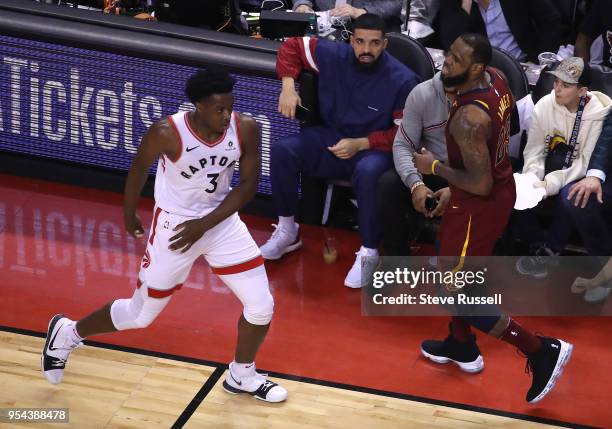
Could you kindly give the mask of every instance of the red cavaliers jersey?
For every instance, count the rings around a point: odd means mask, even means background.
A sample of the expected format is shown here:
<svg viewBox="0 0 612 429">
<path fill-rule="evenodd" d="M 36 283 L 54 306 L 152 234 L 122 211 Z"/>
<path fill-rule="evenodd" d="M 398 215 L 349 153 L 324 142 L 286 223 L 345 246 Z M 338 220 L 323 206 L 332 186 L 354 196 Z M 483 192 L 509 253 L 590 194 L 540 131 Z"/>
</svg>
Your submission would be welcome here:
<svg viewBox="0 0 612 429">
<path fill-rule="evenodd" d="M 459 108 L 466 105 L 474 105 L 485 111 L 491 119 L 491 133 L 487 141 L 490 157 L 493 182 L 492 194 L 504 186 L 514 186 L 511 164 L 508 155 L 508 148 L 510 132 L 510 120 L 512 108 L 514 103 L 512 95 L 506 83 L 499 73 L 493 69 L 487 68 L 490 78 L 490 87 L 475 89 L 457 96 L 452 104 L 445 132 L 449 165 L 455 169 L 465 169 L 460 149 L 449 130 L 452 119 Z M 477 199 L 487 199 L 490 197 L 483 197 L 475 195 L 449 184 L 453 200 Z"/>
</svg>

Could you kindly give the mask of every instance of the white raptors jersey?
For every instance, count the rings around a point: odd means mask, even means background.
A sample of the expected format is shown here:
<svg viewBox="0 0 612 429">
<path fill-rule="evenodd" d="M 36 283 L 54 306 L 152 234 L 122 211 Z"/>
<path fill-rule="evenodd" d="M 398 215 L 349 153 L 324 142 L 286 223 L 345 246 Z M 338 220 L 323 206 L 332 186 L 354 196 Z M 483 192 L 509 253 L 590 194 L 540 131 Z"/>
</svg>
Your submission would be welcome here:
<svg viewBox="0 0 612 429">
<path fill-rule="evenodd" d="M 241 144 L 239 139 L 238 114 L 233 111 L 229 127 L 217 141 L 207 142 L 196 135 L 194 128 L 189 119 L 189 112 L 180 112 L 168 117 L 179 136 L 180 151 L 177 159 L 173 161 L 164 155 L 160 157 L 156 173 L 154 197 L 158 207 L 168 212 L 184 216 L 202 217 L 216 208 L 224 199 L 230 191 L 230 185 L 235 165 L 241 154 Z"/>
</svg>

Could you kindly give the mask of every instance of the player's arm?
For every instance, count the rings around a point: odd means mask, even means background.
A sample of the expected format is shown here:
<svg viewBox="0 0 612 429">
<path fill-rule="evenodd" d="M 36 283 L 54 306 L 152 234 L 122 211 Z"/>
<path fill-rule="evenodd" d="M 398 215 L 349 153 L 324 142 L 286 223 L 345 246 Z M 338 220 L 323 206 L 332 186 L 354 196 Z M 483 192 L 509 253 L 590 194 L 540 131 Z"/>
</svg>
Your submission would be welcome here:
<svg viewBox="0 0 612 429">
<path fill-rule="evenodd" d="M 444 178 L 450 183 L 461 189 L 474 194 L 486 196 L 490 193 L 493 183 L 490 156 L 487 143 L 490 134 L 491 122 L 490 117 L 481 109 L 471 104 L 460 108 L 459 112 L 450 125 L 450 131 L 460 149 L 465 169 L 461 170 L 452 168 L 442 163 L 436 163 L 434 172 Z"/>
<path fill-rule="evenodd" d="M 259 146 L 260 134 L 256 121 L 247 116 L 239 115 L 239 127 L 240 133 L 239 137 L 242 144 L 242 153 L 240 159 L 240 180 L 237 186 L 233 188 L 219 206 L 202 218 L 187 221 L 175 227 L 177 234 L 170 238 L 171 245 L 169 247 L 172 251 L 181 249 L 182 253 L 186 251 L 208 230 L 212 228 L 242 208 L 255 196 L 258 183 L 260 164 Z"/>
<path fill-rule="evenodd" d="M 129 170 L 124 190 L 123 210 L 125 227 L 128 233 L 135 237 L 139 237 L 143 235 L 144 231 L 140 220 L 136 214 L 136 210 L 141 193 L 148 177 L 148 173 L 151 166 L 162 154 L 166 154 L 170 159 L 174 159 L 179 155 L 178 151 L 180 150 L 176 133 L 169 122 L 169 119 L 165 119 L 152 125 L 143 137 L 135 157 Z"/>
<path fill-rule="evenodd" d="M 415 162 L 420 172 L 424 174 L 435 174 L 444 178 L 451 184 L 470 193 L 485 196 L 489 194 L 493 184 L 490 162 L 490 156 L 487 144 L 491 126 L 491 121 L 488 115 L 478 107 L 471 105 L 465 105 L 458 110 L 450 124 L 450 132 L 459 146 L 463 161 L 464 169 L 455 169 L 440 162 L 436 162 L 430 152 L 415 154 Z"/>
</svg>

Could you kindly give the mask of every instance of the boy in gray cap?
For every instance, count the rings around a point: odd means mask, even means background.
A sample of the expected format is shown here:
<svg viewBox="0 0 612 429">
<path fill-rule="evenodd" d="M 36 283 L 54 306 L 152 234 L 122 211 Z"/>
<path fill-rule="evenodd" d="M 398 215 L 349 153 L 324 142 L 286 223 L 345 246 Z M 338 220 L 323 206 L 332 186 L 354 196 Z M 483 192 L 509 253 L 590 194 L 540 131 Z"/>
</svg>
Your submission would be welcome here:
<svg viewBox="0 0 612 429">
<path fill-rule="evenodd" d="M 548 272 L 547 256 L 557 256 L 566 245 L 573 226 L 578 229 L 589 252 L 594 255 L 609 255 L 611 250 L 610 238 L 606 239 L 604 230 L 596 237 L 591 237 L 582 230 L 583 222 L 570 222 L 569 212 L 574 205 L 570 198 L 570 189 L 575 182 L 589 175 L 598 174 L 588 169 L 590 159 L 602 129 L 603 124 L 612 104 L 612 100 L 604 93 L 587 90 L 591 80 L 590 67 L 580 57 L 571 57 L 562 61 L 556 69 L 548 72 L 556 77 L 553 91 L 544 97 L 535 105 L 527 144 L 525 148 L 523 174 L 533 172 L 540 180 L 535 186 L 543 187 L 546 191 L 546 198 L 557 196 L 555 204 L 552 225 L 543 238 L 543 243 L 534 251 L 532 256 L 520 258 L 516 266 L 519 273 L 537 278 L 544 278 Z M 521 213 L 521 229 L 532 229 L 538 226 L 533 209 Z M 537 237 L 539 230 L 523 231 L 526 237 Z"/>
</svg>

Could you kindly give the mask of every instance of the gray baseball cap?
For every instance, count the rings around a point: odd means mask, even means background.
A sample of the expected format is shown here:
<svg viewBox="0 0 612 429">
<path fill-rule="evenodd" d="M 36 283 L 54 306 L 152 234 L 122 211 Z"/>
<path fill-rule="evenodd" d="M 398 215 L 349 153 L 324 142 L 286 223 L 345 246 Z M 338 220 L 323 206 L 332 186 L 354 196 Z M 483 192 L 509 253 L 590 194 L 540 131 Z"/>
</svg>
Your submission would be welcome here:
<svg viewBox="0 0 612 429">
<path fill-rule="evenodd" d="M 555 69 L 547 72 L 553 75 L 566 83 L 573 84 L 577 84 L 580 86 L 589 86 L 590 82 L 590 68 L 581 57 L 570 57 L 561 61 Z"/>
</svg>

